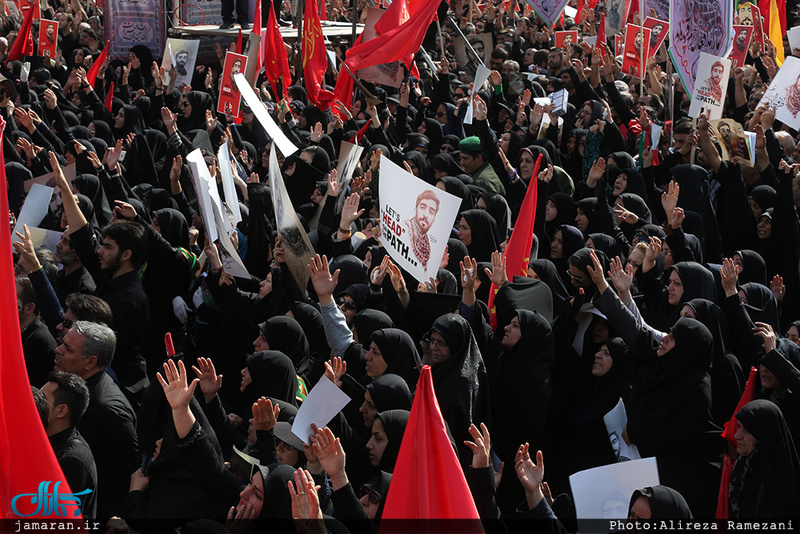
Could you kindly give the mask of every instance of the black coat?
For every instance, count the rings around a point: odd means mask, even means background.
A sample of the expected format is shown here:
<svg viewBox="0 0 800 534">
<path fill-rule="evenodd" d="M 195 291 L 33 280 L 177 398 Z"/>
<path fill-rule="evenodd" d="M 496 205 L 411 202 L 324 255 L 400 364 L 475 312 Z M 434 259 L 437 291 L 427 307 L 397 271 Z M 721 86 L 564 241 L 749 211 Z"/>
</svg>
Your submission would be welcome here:
<svg viewBox="0 0 800 534">
<path fill-rule="evenodd" d="M 93 490 L 89 493 L 79 497 L 81 512 L 85 518 L 100 519 L 97 514 L 98 482 L 98 475 L 91 449 L 78 430 L 74 426 L 49 437 L 50 442 L 56 457 L 72 492 L 77 493 L 87 489 Z"/>
<path fill-rule="evenodd" d="M 47 327 L 38 315 L 34 320 L 22 333 L 22 346 L 30 384 L 36 387 L 42 387 L 47 380 L 47 376 L 53 369 L 54 365 L 56 342 Z"/>
</svg>

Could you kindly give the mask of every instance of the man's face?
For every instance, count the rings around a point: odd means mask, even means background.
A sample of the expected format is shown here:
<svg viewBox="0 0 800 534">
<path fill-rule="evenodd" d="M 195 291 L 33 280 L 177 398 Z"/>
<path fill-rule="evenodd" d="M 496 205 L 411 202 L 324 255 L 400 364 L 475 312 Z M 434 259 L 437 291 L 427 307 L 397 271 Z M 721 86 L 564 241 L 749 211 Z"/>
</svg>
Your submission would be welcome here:
<svg viewBox="0 0 800 534">
<path fill-rule="evenodd" d="M 188 60 L 188 53 L 181 51 L 183 52 L 179 52 L 176 56 L 176 64 L 180 66 L 184 66 Z"/>
<path fill-rule="evenodd" d="M 748 32 L 748 29 L 744 29 L 739 32 L 737 39 L 737 43 L 738 41 L 742 47 L 744 43 Z"/>
<path fill-rule="evenodd" d="M 63 371 L 76 374 L 81 377 L 85 373 L 86 362 L 83 356 L 84 336 L 77 334 L 75 330 L 71 329 L 65 336 L 61 344 L 55 350 L 55 370 Z"/>
<path fill-rule="evenodd" d="M 232 76 L 241 72 L 241 61 L 237 59 L 233 64 L 232 66 L 231 75 Z"/>
<path fill-rule="evenodd" d="M 761 88 L 752 92 L 748 101 L 748 107 L 751 111 L 755 110 L 764 94 L 764 92 Z"/>
<path fill-rule="evenodd" d="M 568 47 L 569 46 L 573 43 L 573 39 L 572 34 L 566 34 L 564 40 L 564 47 Z"/>
<path fill-rule="evenodd" d="M 415 216 L 419 226 L 423 233 L 427 233 L 431 227 L 435 219 L 436 214 L 438 210 L 437 204 L 432 199 L 423 199 L 418 203 Z"/>
<path fill-rule="evenodd" d="M 711 77 L 715 84 L 719 85 L 721 82 L 722 75 L 724 70 L 722 66 L 715 66 L 714 68 L 713 66 L 711 73 Z"/>
<path fill-rule="evenodd" d="M 535 50 L 532 48 L 528 48 L 525 52 L 524 56 L 523 57 L 523 62 L 526 67 L 533 64 L 534 62 Z"/>
<path fill-rule="evenodd" d="M 722 140 L 729 144 L 731 139 L 731 129 L 729 124 L 724 122 L 719 124 L 719 132 Z"/>
<path fill-rule="evenodd" d="M 53 37 L 55 29 L 54 25 L 50 24 L 46 26 L 46 35 L 51 38 Z"/>
<path fill-rule="evenodd" d="M 86 32 L 81 32 L 79 38 L 79 43 L 83 46 L 88 46 L 90 38 L 90 35 Z"/>
<path fill-rule="evenodd" d="M 460 157 L 460 161 L 461 165 L 469 174 L 473 174 L 480 166 L 480 161 L 479 156 L 475 156 L 463 153 L 462 153 Z"/>
<path fill-rule="evenodd" d="M 554 71 L 562 68 L 563 61 L 561 53 L 558 51 L 551 51 L 549 56 L 548 65 L 551 70 Z"/>
<path fill-rule="evenodd" d="M 75 322 L 80 319 L 74 314 L 70 308 L 68 308 L 63 315 L 62 320 L 56 327 L 57 334 L 56 337 L 56 341 L 60 344 L 62 343 L 65 336 Z"/>
<path fill-rule="evenodd" d="M 686 142 L 687 134 L 683 133 L 676 133 L 678 134 L 674 134 L 674 140 L 673 144 L 676 150 L 681 150 Z"/>
<path fill-rule="evenodd" d="M 55 256 L 57 261 L 63 265 L 71 265 L 77 260 L 77 253 L 71 247 L 68 230 L 61 233 L 61 238 L 55 247 Z"/>
<path fill-rule="evenodd" d="M 476 40 L 470 43 L 475 51 L 477 55 L 481 60 L 483 62 L 485 62 L 485 46 L 482 40 Z"/>
<path fill-rule="evenodd" d="M 71 25 L 68 18 L 68 14 L 62 13 L 58 15 L 59 30 L 71 29 Z"/>
<path fill-rule="evenodd" d="M 105 237 L 97 253 L 99 258 L 100 268 L 103 270 L 114 272 L 120 268 L 122 264 L 122 252 L 114 240 L 108 237 Z"/>
<path fill-rule="evenodd" d="M 640 31 L 638 31 L 635 36 L 634 43 L 637 50 L 641 47 L 643 40 L 643 33 Z"/>
<path fill-rule="evenodd" d="M 651 33 L 651 37 L 655 39 L 656 38 L 658 37 L 663 30 L 663 25 L 659 24 L 657 24 L 652 28 Z"/>
</svg>

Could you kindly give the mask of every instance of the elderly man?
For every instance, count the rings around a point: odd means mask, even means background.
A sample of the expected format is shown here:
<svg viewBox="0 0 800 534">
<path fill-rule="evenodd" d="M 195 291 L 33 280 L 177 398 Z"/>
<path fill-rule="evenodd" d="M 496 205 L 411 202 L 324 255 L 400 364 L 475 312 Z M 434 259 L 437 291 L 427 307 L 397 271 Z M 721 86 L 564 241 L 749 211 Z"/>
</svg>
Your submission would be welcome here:
<svg viewBox="0 0 800 534">
<path fill-rule="evenodd" d="M 75 374 L 84 379 L 89 389 L 91 401 L 89 407 L 77 427 L 91 447 L 97 465 L 99 493 L 97 519 L 105 520 L 116 514 L 121 501 L 127 492 L 131 474 L 139 468 L 140 462 L 137 441 L 136 418 L 132 407 L 119 388 L 105 371 L 111 362 L 114 355 L 116 340 L 114 332 L 107 326 L 86 321 L 76 321 L 65 335 L 62 343 L 56 350 L 55 369 Z"/>
</svg>

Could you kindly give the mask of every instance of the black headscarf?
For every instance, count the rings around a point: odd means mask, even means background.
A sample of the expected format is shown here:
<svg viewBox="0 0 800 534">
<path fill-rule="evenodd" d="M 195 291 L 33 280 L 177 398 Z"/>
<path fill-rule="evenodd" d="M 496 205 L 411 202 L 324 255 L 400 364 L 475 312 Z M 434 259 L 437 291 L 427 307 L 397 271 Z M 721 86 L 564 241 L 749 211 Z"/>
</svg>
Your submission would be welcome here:
<svg viewBox="0 0 800 534">
<path fill-rule="evenodd" d="M 405 380 L 401 377 L 397 375 L 388 373 L 384 374 L 372 380 L 366 387 L 370 394 L 375 408 L 380 412 L 397 409 L 410 411 L 413 399 L 412 394 Z"/>
<path fill-rule="evenodd" d="M 98 223 L 101 227 L 110 222 L 113 215 L 101 182 L 96 175 L 82 174 L 74 178 L 72 183 L 78 190 L 82 194 L 88 197 L 91 201 L 95 209 L 95 213 Z"/>
<path fill-rule="evenodd" d="M 744 305 L 745 309 L 753 322 L 763 322 L 769 324 L 775 332 L 780 332 L 779 318 L 777 301 L 771 290 L 765 286 L 755 282 L 751 282 L 740 286 L 747 299 L 747 304 Z"/>
<path fill-rule="evenodd" d="M 534 271 L 540 280 L 542 280 L 550 289 L 553 296 L 553 309 L 559 311 L 564 301 L 570 298 L 563 281 L 555 266 L 552 261 L 545 259 L 530 260 L 529 265 Z"/>
<path fill-rule="evenodd" d="M 137 107 L 132 105 L 123 105 L 124 115 L 124 123 L 121 129 L 116 132 L 116 138 L 123 139 L 131 133 L 143 135 L 146 127 L 141 110 Z M 203 120 L 205 123 L 205 116 L 203 113 Z"/>
<path fill-rule="evenodd" d="M 243 392 L 244 406 L 248 413 L 253 403 L 262 396 L 267 396 L 275 398 L 296 406 L 296 394 L 298 386 L 297 377 L 291 360 L 284 353 L 274 350 L 256 352 L 247 359 L 247 365 L 252 381 Z"/>
<path fill-rule="evenodd" d="M 680 493 L 673 489 L 659 484 L 659 486 L 649 487 L 634 491 L 631 497 L 629 509 L 629 514 L 636 500 L 640 497 L 644 497 L 649 501 L 651 512 L 651 521 L 679 519 L 694 519 L 686 501 Z"/>
<path fill-rule="evenodd" d="M 476 209 L 472 209 L 460 214 L 465 219 L 471 230 L 471 244 L 467 246 L 470 257 L 478 261 L 490 261 L 492 252 L 498 250 L 499 244 L 503 240 L 505 236 L 500 236 L 497 225 L 493 217 L 487 211 Z"/>
<path fill-rule="evenodd" d="M 398 375 L 405 380 L 410 390 L 414 391 L 418 380 L 422 364 L 417 348 L 409 334 L 402 330 L 394 328 L 385 328 L 373 332 L 370 340 L 377 345 L 387 365 L 386 373 Z"/>
<path fill-rule="evenodd" d="M 174 247 L 178 247 L 189 248 L 189 228 L 185 217 L 180 211 L 170 208 L 164 208 L 152 212 L 152 216 L 158 221 L 161 235 Z"/>
<path fill-rule="evenodd" d="M 467 186 L 460 180 L 451 176 L 445 176 L 438 179 L 444 183 L 445 191 L 461 199 L 462 200 L 460 208 L 461 212 L 469 210 L 473 208 L 474 204 L 471 192 Z M 444 155 L 442 154 L 436 156 L 436 157 Z"/>
<path fill-rule="evenodd" d="M 565 225 L 569 225 L 574 226 L 575 218 L 577 214 L 575 201 L 572 197 L 564 193 L 555 193 L 547 198 L 555 205 L 557 213 L 554 219 L 546 224 L 545 228 L 548 236 L 552 238 L 556 230 Z"/>
<path fill-rule="evenodd" d="M 743 269 L 738 275 L 738 281 L 739 285 L 751 282 L 755 282 L 764 286 L 768 285 L 766 264 L 761 255 L 754 251 L 745 249 L 734 252 L 734 255 L 739 255 L 741 259 Z"/>
<path fill-rule="evenodd" d="M 389 410 L 377 414 L 376 419 L 381 421 L 388 441 L 384 449 L 379 465 L 381 471 L 392 473 L 394 470 L 405 430 L 411 412 L 404 410 Z"/>
<path fill-rule="evenodd" d="M 713 276 L 710 271 L 700 264 L 696 262 L 679 262 L 672 267 L 679 275 L 684 291 L 681 300 L 681 304 L 696 298 L 702 298 L 714 302 L 716 299 L 716 290 Z"/>
<path fill-rule="evenodd" d="M 178 120 L 178 129 L 185 133 L 198 129 L 205 130 L 206 122 L 206 110 L 212 110 L 213 105 L 213 101 L 210 95 L 201 91 L 190 91 L 184 94 L 192 109 L 191 114 L 188 118 L 179 113 Z"/>
<path fill-rule="evenodd" d="M 490 413 L 489 380 L 481 354 L 469 323 L 460 315 L 450 313 L 437 318 L 429 332 L 436 332 L 443 337 L 452 355 L 446 361 L 433 364 L 432 369 L 434 387 L 443 417 L 448 425 L 455 441 L 462 463 L 468 462 L 472 455 L 471 450 L 462 443 L 469 438 L 468 429 L 471 423 L 479 424 L 483 422 L 490 426 Z"/>
<path fill-rule="evenodd" d="M 309 344 L 303 329 L 296 319 L 285 316 L 275 316 L 260 324 L 259 328 L 264 335 L 271 350 L 280 351 L 289 357 L 293 364 L 297 375 L 305 379 L 310 368 L 311 362 Z"/>
<path fill-rule="evenodd" d="M 486 205 L 486 210 L 494 219 L 497 224 L 499 233 L 505 238 L 512 226 L 512 221 L 511 210 L 505 198 L 502 195 L 488 192 L 480 195 Z"/>
<path fill-rule="evenodd" d="M 456 278 L 457 280 L 460 279 L 460 263 L 469 253 L 467 247 L 459 240 L 455 238 L 448 238 L 448 250 L 449 260 L 446 269 L 452 273 Z"/>
</svg>

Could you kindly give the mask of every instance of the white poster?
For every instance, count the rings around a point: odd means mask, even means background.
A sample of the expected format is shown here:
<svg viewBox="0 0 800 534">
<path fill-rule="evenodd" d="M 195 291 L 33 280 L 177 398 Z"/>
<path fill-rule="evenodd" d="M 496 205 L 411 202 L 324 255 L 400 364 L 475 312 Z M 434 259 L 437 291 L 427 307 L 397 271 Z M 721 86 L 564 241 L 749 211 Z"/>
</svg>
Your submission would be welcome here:
<svg viewBox="0 0 800 534">
<path fill-rule="evenodd" d="M 243 74 L 239 73 L 234 76 L 234 80 L 239 88 L 242 97 L 253 112 L 256 118 L 266 131 L 268 136 L 273 140 L 275 145 L 279 148 L 283 156 L 287 157 L 297 151 L 297 148 L 274 121 L 251 86 Z"/>
<path fill-rule="evenodd" d="M 787 30 L 787 36 L 789 41 L 790 47 L 792 51 L 796 48 L 800 48 L 800 26 L 796 26 Z"/>
<path fill-rule="evenodd" d="M 461 199 L 434 187 L 407 172 L 382 154 L 380 164 L 380 175 L 379 194 L 380 202 L 382 243 L 396 263 L 415 277 L 421 283 L 437 276 L 439 265 L 456 217 L 460 209 Z"/>
<path fill-rule="evenodd" d="M 47 214 L 54 188 L 39 184 L 34 184 L 26 196 L 18 217 L 17 218 L 17 223 L 12 234 L 12 239 L 15 239 L 17 231 L 24 236 L 24 225 L 31 227 L 36 227 L 40 224 Z"/>
<path fill-rule="evenodd" d="M 731 60 L 713 56 L 704 52 L 700 54 L 696 76 L 693 87 L 691 104 L 688 115 L 695 118 L 710 111 L 709 120 L 717 120 L 722 118 L 724 104 L 727 91 L 728 81 L 731 64 Z"/>
<path fill-rule="evenodd" d="M 733 44 L 733 24 L 734 0 L 675 0 L 670 3 L 670 14 L 669 18 L 670 26 L 670 45 L 668 50 L 678 75 L 687 93 L 692 94 L 695 81 L 697 77 L 700 54 L 704 52 L 716 57 L 727 57 Z"/>
<path fill-rule="evenodd" d="M 313 434 L 311 423 L 315 424 L 319 428 L 324 428 L 338 412 L 342 410 L 352 399 L 327 378 L 323 376 L 309 393 L 298 411 L 292 426 L 292 432 L 307 445 L 309 436 Z"/>
<path fill-rule="evenodd" d="M 466 124 L 472 124 L 473 120 L 473 109 L 475 96 L 477 93 L 483 86 L 488 79 L 491 73 L 491 70 L 483 65 L 478 65 L 472 88 L 470 91 L 470 102 L 466 109 L 466 110 L 463 122 Z"/>
<path fill-rule="evenodd" d="M 604 416 L 604 421 L 617 462 L 623 462 L 642 458 L 635 444 L 628 445 L 623 438 L 623 431 L 627 424 L 627 415 L 624 402 L 620 399 L 617 405 Z"/>
<path fill-rule="evenodd" d="M 343 140 L 341 142 L 337 170 L 337 182 L 340 186 L 340 193 L 337 199 L 335 210 L 336 215 L 341 213 L 347 192 L 347 188 L 351 182 L 352 176 L 360 159 L 364 149 L 362 146 L 353 144 Z"/>
<path fill-rule="evenodd" d="M 269 170 L 269 182 L 279 236 L 286 252 L 285 261 L 290 270 L 302 293 L 305 294 L 308 280 L 307 266 L 315 252 L 305 231 L 298 218 L 285 186 L 278 162 L 274 144 L 270 151 Z"/>
<path fill-rule="evenodd" d="M 775 108 L 777 120 L 796 130 L 800 128 L 800 59 L 792 56 L 786 58 L 783 64 L 775 77 L 770 83 L 767 90 L 759 104 L 767 104 Z"/>
<path fill-rule="evenodd" d="M 656 458 L 647 458 L 634 461 L 612 464 L 578 472 L 569 477 L 578 521 L 578 530 L 584 532 L 608 532 L 621 529 L 612 527 L 612 520 L 626 520 L 631 496 L 638 489 L 660 485 Z M 585 526 L 582 520 L 593 520 Z M 600 518 L 607 521 L 595 521 Z"/>
<path fill-rule="evenodd" d="M 526 0 L 535 14 L 545 22 L 546 22 L 549 27 L 554 27 L 556 20 L 560 17 L 561 13 L 568 1 L 569 0 Z M 611 0 L 614 1 L 623 1 L 621 0 Z"/>
<path fill-rule="evenodd" d="M 172 38 L 168 38 L 165 47 L 161 65 L 162 65 L 168 73 L 172 66 L 175 65 L 177 71 L 175 83 L 176 89 L 182 84 L 191 85 L 200 43 L 198 40 L 187 40 Z"/>
<path fill-rule="evenodd" d="M 228 233 L 230 234 L 234 231 L 236 226 L 242 219 L 237 193 L 236 186 L 233 176 L 234 171 L 228 149 L 227 143 L 222 143 L 219 149 L 217 158 L 222 178 L 223 191 L 225 198 L 223 204 L 226 220 L 230 222 Z"/>
</svg>

